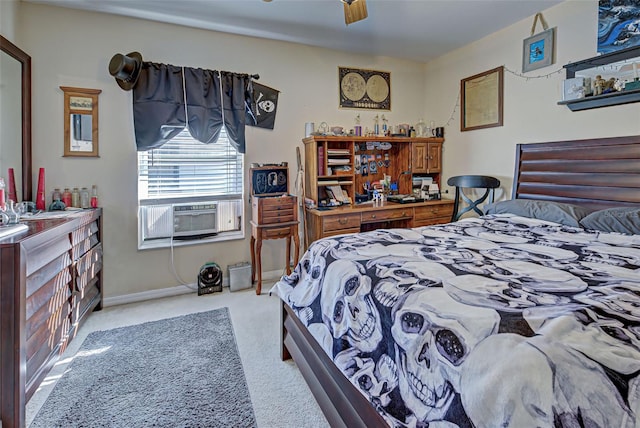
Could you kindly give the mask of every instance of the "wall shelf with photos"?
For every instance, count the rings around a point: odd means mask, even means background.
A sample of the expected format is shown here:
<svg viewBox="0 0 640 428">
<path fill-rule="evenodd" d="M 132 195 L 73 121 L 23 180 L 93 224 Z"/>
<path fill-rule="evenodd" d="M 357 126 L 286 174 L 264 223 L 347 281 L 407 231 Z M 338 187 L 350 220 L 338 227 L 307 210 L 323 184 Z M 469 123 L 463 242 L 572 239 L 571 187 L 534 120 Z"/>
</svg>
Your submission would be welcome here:
<svg viewBox="0 0 640 428">
<path fill-rule="evenodd" d="M 565 65 L 567 79 L 578 77 L 589 78 L 593 82 L 598 74 L 606 80 L 613 78 L 629 81 L 634 81 L 640 71 L 640 45 L 597 56 Z M 640 89 L 634 85 L 633 89 L 626 89 L 595 95 L 589 95 L 581 98 L 559 101 L 558 105 L 565 105 L 573 111 L 577 111 L 630 103 L 640 102 Z"/>
</svg>

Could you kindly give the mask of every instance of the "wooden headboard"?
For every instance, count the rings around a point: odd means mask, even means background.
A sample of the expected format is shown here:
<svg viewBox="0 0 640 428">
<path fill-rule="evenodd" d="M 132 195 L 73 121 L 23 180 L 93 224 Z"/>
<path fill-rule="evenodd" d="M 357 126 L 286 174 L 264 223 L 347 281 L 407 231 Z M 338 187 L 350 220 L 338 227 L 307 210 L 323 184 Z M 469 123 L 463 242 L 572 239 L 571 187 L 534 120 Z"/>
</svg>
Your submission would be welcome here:
<svg viewBox="0 0 640 428">
<path fill-rule="evenodd" d="M 640 206 L 640 136 L 606 138 L 523 144 L 517 144 L 516 162 L 512 198 L 546 200 L 570 203 L 596 209 L 626 206 Z"/>
</svg>

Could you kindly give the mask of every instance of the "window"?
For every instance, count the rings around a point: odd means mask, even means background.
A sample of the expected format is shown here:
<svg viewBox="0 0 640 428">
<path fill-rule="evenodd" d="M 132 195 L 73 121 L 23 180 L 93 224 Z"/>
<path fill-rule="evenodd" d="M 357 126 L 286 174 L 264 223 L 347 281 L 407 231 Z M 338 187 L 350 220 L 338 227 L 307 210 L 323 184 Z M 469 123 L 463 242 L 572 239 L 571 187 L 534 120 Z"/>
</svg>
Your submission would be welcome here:
<svg viewBox="0 0 640 428">
<path fill-rule="evenodd" d="M 194 139 L 186 129 L 160 148 L 138 153 L 139 242 L 138 247 L 142 249 L 244 238 L 243 219 L 244 215 L 243 192 L 243 156 L 232 147 L 223 127 L 217 143 L 204 144 Z"/>
</svg>

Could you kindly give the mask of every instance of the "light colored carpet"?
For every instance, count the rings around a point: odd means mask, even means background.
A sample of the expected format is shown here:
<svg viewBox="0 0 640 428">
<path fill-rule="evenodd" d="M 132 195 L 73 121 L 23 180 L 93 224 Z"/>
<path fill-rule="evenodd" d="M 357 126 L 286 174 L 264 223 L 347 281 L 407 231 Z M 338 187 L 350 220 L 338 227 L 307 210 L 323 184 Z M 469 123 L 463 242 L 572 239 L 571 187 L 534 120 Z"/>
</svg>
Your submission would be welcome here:
<svg viewBox="0 0 640 428">
<path fill-rule="evenodd" d="M 263 295 L 257 296 L 253 288 L 231 293 L 226 287 L 222 293 L 197 296 L 195 291 L 191 294 L 106 308 L 90 315 L 57 364 L 28 403 L 26 417 L 28 426 L 52 389 L 56 381 L 62 374 L 88 334 L 94 331 L 105 330 L 224 307 L 228 307 L 235 332 L 238 347 L 258 427 L 263 428 L 291 428 L 296 427 L 325 428 L 329 426 L 299 371 L 291 360 L 282 362 L 280 356 L 279 298 L 266 295 L 271 285 L 263 283 Z"/>
</svg>

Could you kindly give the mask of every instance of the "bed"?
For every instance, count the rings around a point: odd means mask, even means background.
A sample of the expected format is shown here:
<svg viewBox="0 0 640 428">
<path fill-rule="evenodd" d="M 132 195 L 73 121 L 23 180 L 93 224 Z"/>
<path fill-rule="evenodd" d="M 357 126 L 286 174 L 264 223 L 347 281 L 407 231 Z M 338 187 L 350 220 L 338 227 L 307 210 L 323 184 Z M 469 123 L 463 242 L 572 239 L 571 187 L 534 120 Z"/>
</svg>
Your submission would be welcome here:
<svg viewBox="0 0 640 428">
<path fill-rule="evenodd" d="M 292 273 L 275 284 L 271 291 L 282 299 L 282 356 L 294 359 L 331 425 L 353 427 L 393 426 L 402 427 L 564 426 L 640 427 L 640 217 L 640 136 L 517 145 L 513 200 L 497 203 L 482 218 L 467 218 L 454 223 L 411 229 L 390 229 L 326 238 L 313 242 Z"/>
</svg>

